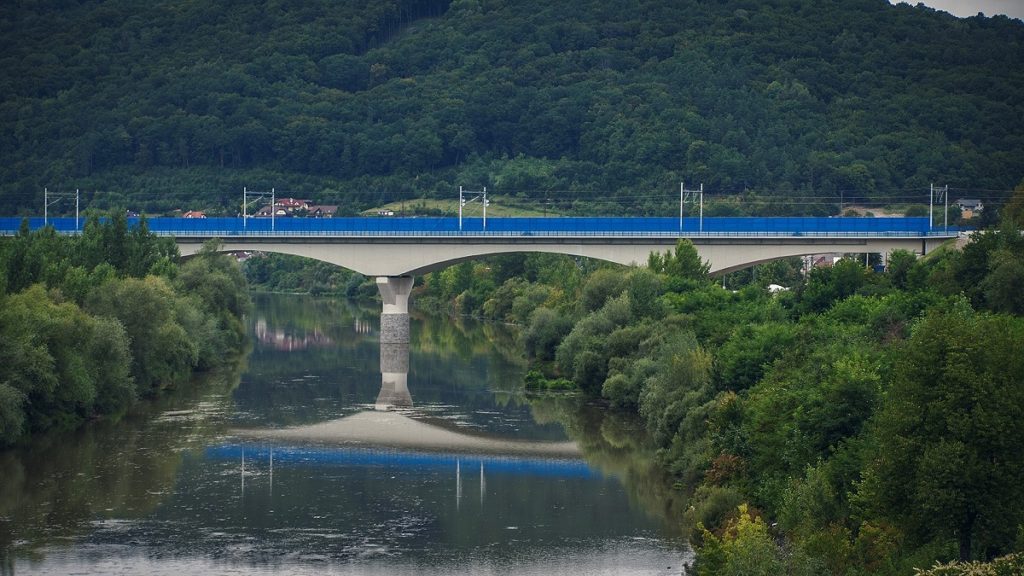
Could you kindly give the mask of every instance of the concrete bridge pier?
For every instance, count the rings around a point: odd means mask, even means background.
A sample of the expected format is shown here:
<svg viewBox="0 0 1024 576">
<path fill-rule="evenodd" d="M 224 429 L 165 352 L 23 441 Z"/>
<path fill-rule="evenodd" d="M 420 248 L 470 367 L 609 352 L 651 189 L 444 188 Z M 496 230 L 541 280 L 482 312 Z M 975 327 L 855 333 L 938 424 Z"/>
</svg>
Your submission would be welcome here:
<svg viewBox="0 0 1024 576">
<path fill-rule="evenodd" d="M 385 277 L 376 277 L 377 286 L 382 298 L 383 306 L 380 324 L 380 344 L 403 343 L 408 344 L 410 340 L 408 303 L 414 280 L 413 276 L 403 276 Z"/>
<path fill-rule="evenodd" d="M 383 306 L 380 323 L 380 365 L 382 384 L 375 405 L 376 410 L 389 410 L 396 407 L 412 407 L 413 403 L 407 382 L 409 361 L 410 326 L 408 309 L 409 297 L 415 279 L 411 276 L 398 276 L 396 277 L 377 277 L 376 282 L 383 301 Z"/>
</svg>

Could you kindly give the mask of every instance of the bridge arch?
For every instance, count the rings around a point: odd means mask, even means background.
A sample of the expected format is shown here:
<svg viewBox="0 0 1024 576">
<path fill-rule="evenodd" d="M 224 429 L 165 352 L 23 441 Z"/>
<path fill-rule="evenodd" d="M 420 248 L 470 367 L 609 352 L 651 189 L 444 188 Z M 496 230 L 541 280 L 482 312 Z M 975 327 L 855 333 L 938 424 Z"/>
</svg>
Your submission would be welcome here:
<svg viewBox="0 0 1024 576">
<path fill-rule="evenodd" d="M 231 239 L 223 240 L 220 252 L 261 251 L 301 256 L 333 264 L 370 277 L 392 277 L 420 275 L 466 261 L 493 255 L 520 253 L 548 253 L 591 258 L 624 265 L 646 265 L 651 252 L 663 253 L 675 247 L 678 237 L 610 240 L 606 238 L 584 239 L 543 239 L 510 241 L 506 238 L 438 239 L 361 238 Z M 903 237 L 878 238 L 692 238 L 698 255 L 709 264 L 712 274 L 727 273 L 779 259 L 827 253 L 889 253 L 899 248 L 923 254 L 935 241 Z M 182 237 L 177 240 L 182 256 L 196 254 L 202 247 L 202 239 Z"/>
<path fill-rule="evenodd" d="M 416 242 L 325 242 L 309 243 L 282 241 L 273 242 L 224 240 L 218 250 L 224 252 L 263 251 L 305 257 L 333 264 L 370 277 L 415 276 L 442 269 L 466 261 L 494 255 L 521 253 L 548 253 L 584 257 L 625 265 L 645 265 L 651 252 L 656 251 L 663 252 L 674 247 L 677 239 L 671 238 L 619 245 L 595 242 L 561 242 L 549 240 L 531 243 L 488 242 L 463 243 L 448 242 L 428 244 Z M 203 244 L 179 237 L 178 245 L 183 257 L 198 253 Z"/>
</svg>

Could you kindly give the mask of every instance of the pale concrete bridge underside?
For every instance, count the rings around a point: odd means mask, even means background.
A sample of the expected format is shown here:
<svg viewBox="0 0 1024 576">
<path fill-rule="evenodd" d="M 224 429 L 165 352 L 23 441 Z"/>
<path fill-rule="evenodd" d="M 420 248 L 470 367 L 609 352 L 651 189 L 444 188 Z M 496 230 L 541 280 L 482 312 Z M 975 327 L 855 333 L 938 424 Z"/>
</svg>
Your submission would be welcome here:
<svg viewBox="0 0 1024 576">
<path fill-rule="evenodd" d="M 395 237 L 312 237 L 226 239 L 222 244 L 221 251 L 260 251 L 296 255 L 331 263 L 373 277 L 413 276 L 444 268 L 459 262 L 491 255 L 524 252 L 554 253 L 598 259 L 625 265 L 645 265 L 651 252 L 664 252 L 674 247 L 678 238 L 670 236 L 649 238 L 611 237 L 576 238 L 484 237 L 479 238 Z M 943 237 L 898 237 L 730 236 L 691 238 L 700 256 L 710 264 L 712 273 L 723 273 L 786 257 L 828 253 L 889 253 L 899 248 L 921 254 L 926 253 L 947 239 Z M 177 242 L 183 257 L 199 252 L 205 238 L 179 237 Z"/>
</svg>

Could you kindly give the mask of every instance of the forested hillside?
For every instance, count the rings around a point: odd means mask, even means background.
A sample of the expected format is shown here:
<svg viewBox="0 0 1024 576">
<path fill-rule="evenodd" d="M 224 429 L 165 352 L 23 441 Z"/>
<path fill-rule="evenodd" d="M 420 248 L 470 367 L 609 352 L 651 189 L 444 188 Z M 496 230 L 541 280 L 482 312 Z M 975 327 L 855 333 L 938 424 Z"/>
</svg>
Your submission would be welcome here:
<svg viewBox="0 0 1024 576">
<path fill-rule="evenodd" d="M 459 184 L 532 199 L 572 199 L 587 202 L 584 210 L 658 212 L 670 205 L 679 181 L 704 182 L 708 191 L 788 199 L 767 205 L 772 212 L 827 213 L 841 196 L 897 203 L 925 199 L 931 181 L 992 201 L 1021 181 L 1024 168 L 1024 23 L 1002 17 L 960 19 L 922 7 L 892 6 L 885 0 L 818 0 L 730 1 L 581 0 L 574 2 L 483 0 L 269 0 L 262 2 L 184 2 L 173 0 L 5 1 L 0 18 L 0 212 L 41 213 L 43 190 L 83 190 L 85 205 L 99 208 L 116 205 L 153 212 L 192 207 L 236 213 L 242 186 L 344 204 L 349 211 L 397 198 L 451 195 Z"/>
</svg>

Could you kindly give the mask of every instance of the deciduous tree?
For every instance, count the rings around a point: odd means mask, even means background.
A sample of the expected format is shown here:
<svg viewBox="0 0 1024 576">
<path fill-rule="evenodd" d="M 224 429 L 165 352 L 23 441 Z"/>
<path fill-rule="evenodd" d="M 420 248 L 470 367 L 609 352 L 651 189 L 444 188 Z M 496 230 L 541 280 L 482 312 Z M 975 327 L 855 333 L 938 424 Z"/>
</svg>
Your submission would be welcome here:
<svg viewBox="0 0 1024 576">
<path fill-rule="evenodd" d="M 899 526 L 918 544 L 944 538 L 956 540 L 961 560 L 1009 551 L 1024 517 L 1024 416 L 1024 358 L 1020 353 L 1020 343 L 1024 341 L 1024 320 L 975 312 L 963 300 L 948 311 L 931 311 L 917 326 L 901 351 L 893 382 L 876 423 L 877 450 L 859 495 L 877 514 Z"/>
</svg>

